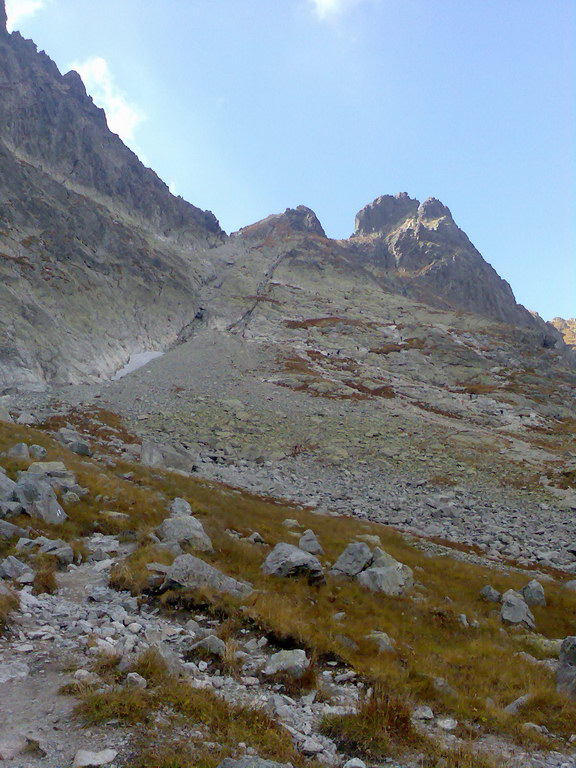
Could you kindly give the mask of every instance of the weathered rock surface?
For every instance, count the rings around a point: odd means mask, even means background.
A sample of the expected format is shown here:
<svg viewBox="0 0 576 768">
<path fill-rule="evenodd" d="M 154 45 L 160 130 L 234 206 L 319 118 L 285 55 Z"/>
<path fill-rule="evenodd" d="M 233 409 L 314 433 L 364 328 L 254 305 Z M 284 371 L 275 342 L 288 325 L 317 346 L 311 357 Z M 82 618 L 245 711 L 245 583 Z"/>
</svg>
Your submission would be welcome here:
<svg viewBox="0 0 576 768">
<path fill-rule="evenodd" d="M 166 518 L 159 527 L 156 532 L 161 541 L 178 543 L 180 545 L 188 545 L 192 548 L 199 551 L 212 551 L 213 547 L 210 538 L 206 533 L 200 521 L 191 516 L 177 515 L 177 516 Z"/>
<path fill-rule="evenodd" d="M 208 588 L 218 592 L 226 593 L 238 598 L 244 597 L 252 591 L 252 587 L 248 583 L 239 581 L 227 576 L 209 564 L 189 554 L 185 554 L 176 558 L 167 571 L 164 584 L 166 588 L 182 587 L 192 589 Z"/>
<path fill-rule="evenodd" d="M 576 700 L 576 636 L 569 636 L 563 641 L 560 652 L 559 667 L 557 673 L 557 689 L 572 698 Z"/>
<path fill-rule="evenodd" d="M 265 560 L 262 566 L 262 571 L 266 574 L 284 578 L 291 577 L 307 576 L 312 581 L 321 581 L 324 577 L 322 566 L 318 559 L 313 555 L 293 545 L 281 542 L 274 547 Z"/>
<path fill-rule="evenodd" d="M 372 591 L 378 592 L 391 597 L 397 597 L 408 593 L 413 587 L 414 583 L 412 570 L 403 563 L 398 563 L 385 567 L 371 567 L 358 574 L 357 579 L 359 583 Z"/>
<path fill-rule="evenodd" d="M 502 596 L 501 618 L 504 623 L 512 625 L 524 625 L 531 629 L 535 629 L 535 622 L 534 617 L 528 605 L 521 594 L 509 588 Z"/>
<path fill-rule="evenodd" d="M 211 271 L 204 253 L 224 237 L 214 216 L 171 195 L 166 185 L 149 169 L 108 129 L 104 112 L 95 106 L 75 71 L 62 76 L 53 61 L 17 32 L 7 35 L 0 18 L 0 86 L 3 95 L 0 107 L 0 212 L 4 227 L 0 238 L 0 305 L 8 309 L 0 314 L 1 355 L 0 360 L 0 386 L 37 385 L 45 381 L 78 381 L 111 374 L 133 353 L 172 345 L 198 311 L 198 287 Z"/>
<path fill-rule="evenodd" d="M 372 562 L 373 556 L 371 551 L 367 544 L 360 542 L 353 542 L 347 546 L 332 567 L 331 572 L 334 576 L 352 577 L 356 576 Z"/>
<path fill-rule="evenodd" d="M 273 675 L 282 672 L 296 679 L 301 678 L 310 665 L 310 660 L 308 659 L 305 651 L 300 649 L 293 650 L 284 650 L 274 654 L 270 657 L 263 671 L 265 675 Z"/>
</svg>

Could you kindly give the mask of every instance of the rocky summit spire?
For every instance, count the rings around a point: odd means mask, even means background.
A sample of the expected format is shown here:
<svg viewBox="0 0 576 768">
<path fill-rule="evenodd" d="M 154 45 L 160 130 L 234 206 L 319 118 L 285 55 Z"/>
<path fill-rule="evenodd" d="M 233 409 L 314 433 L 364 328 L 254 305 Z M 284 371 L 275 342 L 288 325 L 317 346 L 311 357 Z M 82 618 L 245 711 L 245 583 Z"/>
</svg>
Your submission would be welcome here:
<svg viewBox="0 0 576 768">
<path fill-rule="evenodd" d="M 6 9 L 5 0 L 0 0 L 0 34 L 7 34 L 7 16 Z"/>
</svg>

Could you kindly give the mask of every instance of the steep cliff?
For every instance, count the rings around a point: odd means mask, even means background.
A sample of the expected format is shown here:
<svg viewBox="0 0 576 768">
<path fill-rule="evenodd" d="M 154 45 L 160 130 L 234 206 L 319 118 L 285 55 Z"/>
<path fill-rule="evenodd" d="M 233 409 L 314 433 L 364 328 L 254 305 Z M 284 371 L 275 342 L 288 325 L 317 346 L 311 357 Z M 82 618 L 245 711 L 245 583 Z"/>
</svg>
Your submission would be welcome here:
<svg viewBox="0 0 576 768">
<path fill-rule="evenodd" d="M 62 76 L 51 59 L 18 33 L 7 34 L 4 2 L 0 4 L 0 317 L 0 387 L 49 381 L 71 382 L 109 375 L 133 352 L 170 345 L 196 314 L 198 288 L 212 271 L 208 251 L 225 237 L 215 217 L 170 194 L 167 186 L 108 128 L 104 111 L 95 106 L 75 71 Z"/>
</svg>

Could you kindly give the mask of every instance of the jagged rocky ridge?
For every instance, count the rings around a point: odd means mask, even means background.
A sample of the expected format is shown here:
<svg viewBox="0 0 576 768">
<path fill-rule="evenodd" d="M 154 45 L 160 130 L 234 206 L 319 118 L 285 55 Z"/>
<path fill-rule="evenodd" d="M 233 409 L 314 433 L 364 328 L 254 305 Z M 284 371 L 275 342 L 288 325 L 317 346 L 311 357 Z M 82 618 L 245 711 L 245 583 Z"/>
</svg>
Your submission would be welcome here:
<svg viewBox="0 0 576 768">
<path fill-rule="evenodd" d="M 61 75 L 47 55 L 16 32 L 9 35 L 4 27 L 4 4 L 0 2 L 0 88 L 0 306 L 0 389 L 56 383 L 75 383 L 110 377 L 134 352 L 166 348 L 193 335 L 196 320 L 208 317 L 218 329 L 234 329 L 237 323 L 248 319 L 279 264 L 287 280 L 327 269 L 332 279 L 372 286 L 374 293 L 400 296 L 448 311 L 466 311 L 523 329 L 535 346 L 563 347 L 561 333 L 516 303 L 511 287 L 497 275 L 455 223 L 448 208 L 434 198 L 421 203 L 405 194 L 380 197 L 357 214 L 355 232 L 349 240 L 328 239 L 314 212 L 303 205 L 246 227 L 227 239 L 214 216 L 170 194 L 167 186 L 108 129 L 104 112 L 93 104 L 76 72 Z"/>
</svg>

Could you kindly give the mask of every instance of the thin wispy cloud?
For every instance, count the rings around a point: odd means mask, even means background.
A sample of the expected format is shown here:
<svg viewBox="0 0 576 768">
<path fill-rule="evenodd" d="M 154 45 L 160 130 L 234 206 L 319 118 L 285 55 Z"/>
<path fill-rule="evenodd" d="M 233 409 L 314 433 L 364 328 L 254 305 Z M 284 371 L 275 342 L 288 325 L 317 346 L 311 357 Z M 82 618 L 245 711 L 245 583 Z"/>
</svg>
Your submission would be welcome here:
<svg viewBox="0 0 576 768">
<path fill-rule="evenodd" d="M 134 147 L 136 129 L 145 119 L 145 114 L 140 108 L 128 99 L 117 84 L 107 60 L 102 57 L 92 56 L 83 61 L 72 64 L 71 68 L 75 70 L 80 74 L 87 90 L 96 104 L 105 110 L 109 127 L 114 132 L 118 134 L 126 144 Z"/>
<path fill-rule="evenodd" d="M 48 0 L 6 0 L 6 9 L 8 22 L 7 27 L 10 32 L 18 28 L 22 21 L 34 15 L 46 6 Z"/>
<path fill-rule="evenodd" d="M 312 6 L 315 13 L 320 20 L 326 20 L 340 16 L 345 12 L 350 10 L 359 4 L 362 0 L 309 0 L 309 2 Z"/>
</svg>

